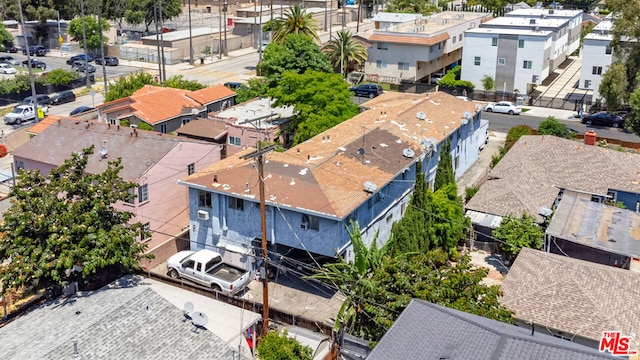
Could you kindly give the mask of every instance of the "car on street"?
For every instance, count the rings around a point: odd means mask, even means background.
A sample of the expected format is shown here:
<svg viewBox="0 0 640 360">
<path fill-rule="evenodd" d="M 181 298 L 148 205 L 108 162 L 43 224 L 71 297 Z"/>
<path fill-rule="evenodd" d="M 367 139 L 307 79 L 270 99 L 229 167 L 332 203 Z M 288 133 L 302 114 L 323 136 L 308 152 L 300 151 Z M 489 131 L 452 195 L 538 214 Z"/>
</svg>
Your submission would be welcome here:
<svg viewBox="0 0 640 360">
<path fill-rule="evenodd" d="M 19 66 L 20 65 L 20 61 L 16 59 L 15 60 L 12 56 L 4 55 L 2 56 L 0 56 L 0 63 L 6 63 L 11 65 L 15 65 Z"/>
<path fill-rule="evenodd" d="M 609 112 L 603 111 L 599 112 L 585 115 L 581 120 L 582 124 L 593 125 L 599 125 L 617 128 L 621 127 L 624 123 L 623 117 Z"/>
<path fill-rule="evenodd" d="M 72 65 L 75 61 L 79 61 L 80 60 L 84 61 L 85 57 L 85 55 L 83 54 L 77 54 L 79 55 L 75 55 L 68 59 L 66 62 L 68 65 Z M 90 62 L 93 61 L 93 57 L 91 55 L 87 55 L 87 59 L 89 63 Z"/>
<path fill-rule="evenodd" d="M 30 59 L 32 68 L 38 68 L 44 70 L 47 68 L 47 65 L 43 62 L 37 59 Z M 22 66 L 27 67 L 29 63 L 28 60 L 24 60 L 23 62 L 22 60 Z"/>
<path fill-rule="evenodd" d="M 485 105 L 484 110 L 488 112 L 503 113 L 511 115 L 517 115 L 521 113 L 521 107 L 514 104 L 514 103 L 506 101 L 501 101 L 496 103 L 489 103 Z"/>
<path fill-rule="evenodd" d="M 53 105 L 57 105 L 71 102 L 76 101 L 76 96 L 72 91 L 68 90 L 60 92 L 52 97 L 51 98 L 51 104 Z"/>
<path fill-rule="evenodd" d="M 383 93 L 382 86 L 378 84 L 364 83 L 350 88 L 350 91 L 355 93 L 356 96 L 361 96 L 371 98 L 378 96 Z"/>
<path fill-rule="evenodd" d="M 82 107 L 75 108 L 75 109 L 71 111 L 69 115 L 72 116 L 76 115 L 92 110 L 94 110 L 94 108 L 86 106 L 80 106 Z"/>
<path fill-rule="evenodd" d="M 119 65 L 119 61 L 117 57 L 109 56 L 105 56 L 104 59 L 104 64 L 107 66 L 115 66 Z M 98 65 L 102 65 L 103 63 L 103 58 L 101 57 L 97 57 L 95 60 L 95 64 Z"/>
<path fill-rule="evenodd" d="M 46 49 L 44 46 L 40 45 L 31 45 L 27 48 L 23 48 L 22 51 L 23 55 L 27 55 L 27 50 L 29 53 L 29 55 L 34 56 L 46 56 Z"/>
<path fill-rule="evenodd" d="M 432 84 L 436 84 L 446 75 L 443 73 L 435 73 L 431 76 L 430 83 Z"/>
<path fill-rule="evenodd" d="M 22 104 L 15 107 L 12 112 L 9 113 L 4 116 L 4 124 L 13 124 L 20 125 L 21 123 L 30 121 L 34 120 L 36 116 L 33 105 L 26 105 Z M 38 106 L 39 109 L 42 109 L 45 116 L 48 112 L 48 107 L 45 105 L 44 107 Z"/>
<path fill-rule="evenodd" d="M 9 53 L 16 53 L 20 50 L 17 47 L 13 46 L 10 47 L 8 47 L 7 50 Z"/>
<path fill-rule="evenodd" d="M 223 85 L 228 88 L 231 89 L 239 89 L 247 86 L 240 82 L 225 82 Z"/>
<path fill-rule="evenodd" d="M 0 63 L 0 73 L 5 74 L 14 74 L 18 71 L 15 68 L 7 63 Z"/>
<path fill-rule="evenodd" d="M 47 105 L 51 104 L 51 100 L 49 96 L 44 94 L 37 94 L 36 97 L 37 103 L 40 105 Z M 22 100 L 22 104 L 32 104 L 33 102 L 33 96 L 28 96 Z"/>
<path fill-rule="evenodd" d="M 87 63 L 83 60 L 75 60 L 72 65 L 72 69 L 78 72 L 82 72 L 83 73 L 88 70 L 89 73 L 93 73 L 96 71 L 96 67 L 92 65 Z"/>
</svg>

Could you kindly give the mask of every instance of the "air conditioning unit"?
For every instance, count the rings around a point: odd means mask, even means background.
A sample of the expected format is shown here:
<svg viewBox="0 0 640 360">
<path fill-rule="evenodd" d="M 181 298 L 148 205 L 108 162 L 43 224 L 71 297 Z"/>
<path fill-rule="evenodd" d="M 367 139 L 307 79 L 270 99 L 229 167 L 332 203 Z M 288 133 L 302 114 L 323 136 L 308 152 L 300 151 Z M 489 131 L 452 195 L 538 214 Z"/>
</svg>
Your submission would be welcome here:
<svg viewBox="0 0 640 360">
<path fill-rule="evenodd" d="M 302 223 L 301 223 L 300 227 L 305 230 L 308 229 L 308 223 L 304 222 Z"/>
<path fill-rule="evenodd" d="M 209 214 L 208 212 L 203 210 L 199 210 L 198 213 L 198 219 L 201 220 L 208 220 L 209 218 Z"/>
</svg>

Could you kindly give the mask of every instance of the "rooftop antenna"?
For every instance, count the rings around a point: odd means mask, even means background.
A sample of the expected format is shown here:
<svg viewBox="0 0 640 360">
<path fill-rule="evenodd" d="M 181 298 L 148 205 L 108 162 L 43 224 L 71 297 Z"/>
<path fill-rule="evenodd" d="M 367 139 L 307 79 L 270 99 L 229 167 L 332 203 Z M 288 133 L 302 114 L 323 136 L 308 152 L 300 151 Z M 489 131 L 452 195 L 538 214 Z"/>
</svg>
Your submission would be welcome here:
<svg viewBox="0 0 640 360">
<path fill-rule="evenodd" d="M 77 338 L 73 338 L 72 342 L 73 344 L 73 358 L 76 359 L 80 359 L 83 357 L 79 354 L 77 344 Z"/>
<path fill-rule="evenodd" d="M 106 145 L 107 141 L 106 139 L 103 139 L 103 145 L 100 151 L 100 154 L 102 159 L 106 159 L 107 157 L 108 150 Z"/>
<path fill-rule="evenodd" d="M 183 322 L 185 322 L 188 320 L 193 320 L 193 319 L 190 315 L 191 311 L 192 313 L 194 309 L 194 304 L 188 301 L 186 302 L 185 303 L 183 309 L 183 315 L 184 317 Z"/>
<path fill-rule="evenodd" d="M 203 313 L 199 311 L 195 311 L 192 315 L 192 324 L 196 327 L 191 331 L 197 334 L 199 329 L 200 330 L 207 330 L 205 326 L 208 322 L 208 317 Z"/>
</svg>

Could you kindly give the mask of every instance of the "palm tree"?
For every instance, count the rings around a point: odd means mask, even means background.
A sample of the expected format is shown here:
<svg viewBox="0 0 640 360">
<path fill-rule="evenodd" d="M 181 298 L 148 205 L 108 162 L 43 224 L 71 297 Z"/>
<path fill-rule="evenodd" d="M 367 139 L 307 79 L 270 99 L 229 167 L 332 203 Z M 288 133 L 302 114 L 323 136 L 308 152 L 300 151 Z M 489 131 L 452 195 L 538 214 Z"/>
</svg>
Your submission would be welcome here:
<svg viewBox="0 0 640 360">
<path fill-rule="evenodd" d="M 273 42 L 282 44 L 287 35 L 292 33 L 303 34 L 308 36 L 317 42 L 321 41 L 320 40 L 317 32 L 319 28 L 316 22 L 312 17 L 312 14 L 308 13 L 299 6 L 301 5 L 296 5 L 285 12 L 284 17 L 276 20 L 274 25 Z"/>
<path fill-rule="evenodd" d="M 334 68 L 341 68 L 341 73 L 345 74 L 349 64 L 354 62 L 358 64 L 367 59 L 368 55 L 367 51 L 363 45 L 359 42 L 354 40 L 350 31 L 346 30 L 342 30 L 337 33 L 337 37 L 330 40 L 328 44 L 323 48 L 323 52 L 325 52 Z"/>
</svg>

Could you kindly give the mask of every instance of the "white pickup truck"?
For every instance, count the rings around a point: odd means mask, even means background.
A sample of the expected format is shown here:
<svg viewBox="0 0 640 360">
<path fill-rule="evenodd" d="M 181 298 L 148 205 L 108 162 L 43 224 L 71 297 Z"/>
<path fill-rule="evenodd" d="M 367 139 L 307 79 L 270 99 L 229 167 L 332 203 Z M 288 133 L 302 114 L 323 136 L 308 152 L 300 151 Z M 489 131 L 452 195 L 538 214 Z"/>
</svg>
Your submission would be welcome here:
<svg viewBox="0 0 640 360">
<path fill-rule="evenodd" d="M 18 105 L 9 113 L 4 116 L 4 120 L 5 124 L 13 124 L 20 125 L 21 123 L 30 121 L 34 120 L 36 116 L 33 105 Z M 45 116 L 48 112 L 48 107 L 45 105 L 44 107 L 38 106 L 42 110 Z"/>
<path fill-rule="evenodd" d="M 252 272 L 224 263 L 220 254 L 211 250 L 204 249 L 196 252 L 192 251 L 180 251 L 169 258 L 167 262 L 168 271 L 168 275 L 175 279 L 183 278 L 225 293 L 233 295 L 243 290 L 252 278 Z"/>
</svg>

